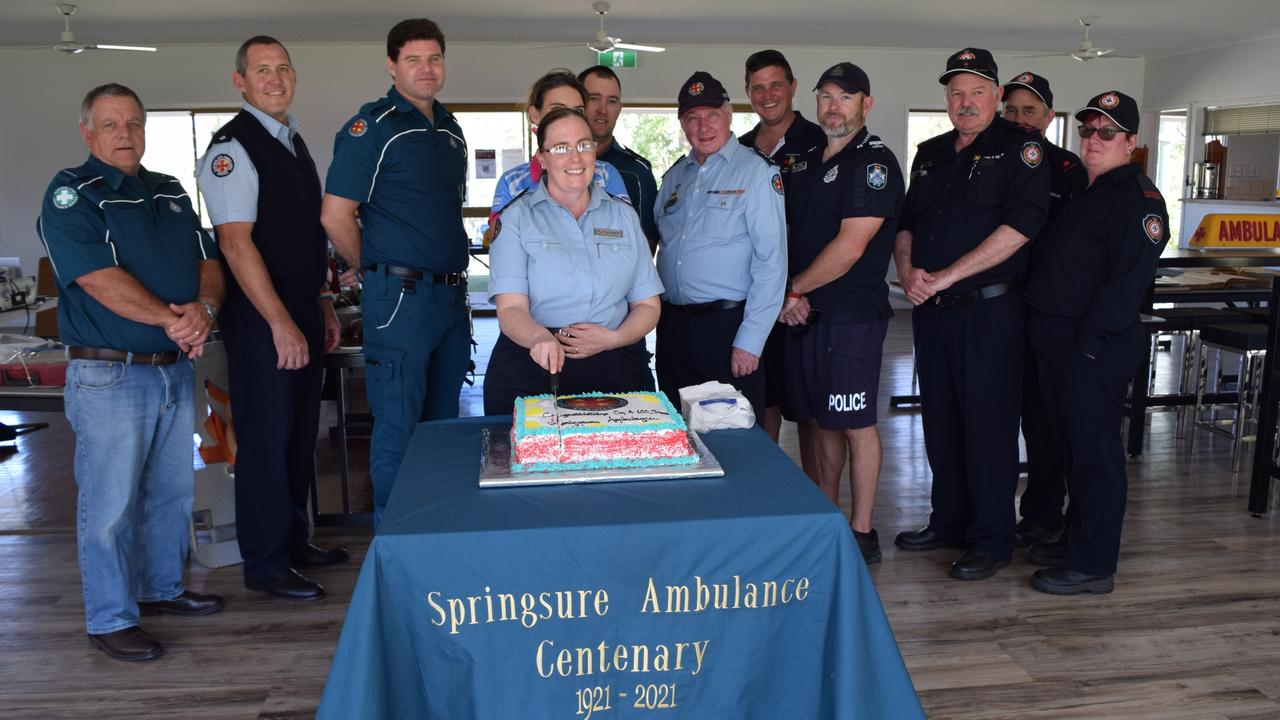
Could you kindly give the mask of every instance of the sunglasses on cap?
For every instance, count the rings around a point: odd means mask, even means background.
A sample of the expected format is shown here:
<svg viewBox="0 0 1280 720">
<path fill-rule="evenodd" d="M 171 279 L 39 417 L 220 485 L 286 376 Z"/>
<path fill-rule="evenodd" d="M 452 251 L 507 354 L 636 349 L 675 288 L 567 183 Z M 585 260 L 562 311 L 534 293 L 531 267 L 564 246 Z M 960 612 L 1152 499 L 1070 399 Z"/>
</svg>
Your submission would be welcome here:
<svg viewBox="0 0 1280 720">
<path fill-rule="evenodd" d="M 1078 134 L 1083 139 L 1087 139 L 1091 137 L 1096 133 L 1103 141 L 1112 141 L 1116 136 L 1124 131 L 1116 127 L 1097 127 L 1085 125 L 1080 125 L 1078 128 Z"/>
</svg>

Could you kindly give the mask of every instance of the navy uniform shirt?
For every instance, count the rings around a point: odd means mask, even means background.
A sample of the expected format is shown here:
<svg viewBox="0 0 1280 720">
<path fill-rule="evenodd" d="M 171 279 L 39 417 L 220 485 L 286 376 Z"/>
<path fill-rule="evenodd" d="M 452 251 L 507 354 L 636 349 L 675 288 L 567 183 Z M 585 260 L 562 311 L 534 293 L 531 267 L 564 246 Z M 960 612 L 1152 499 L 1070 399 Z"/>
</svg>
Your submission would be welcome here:
<svg viewBox="0 0 1280 720">
<path fill-rule="evenodd" d="M 1045 228 L 1057 217 L 1063 208 L 1077 192 L 1083 191 L 1088 184 L 1087 173 L 1078 156 L 1074 153 L 1047 141 L 1042 141 L 1049 167 L 1050 183 L 1050 201 Z"/>
<path fill-rule="evenodd" d="M 131 321 L 110 310 L 86 293 L 76 282 L 82 275 L 117 266 L 137 280 L 145 289 L 165 303 L 186 304 L 198 298 L 200 261 L 219 257 L 214 241 L 202 228 L 189 197 L 177 179 L 141 168 L 137 177 L 130 176 L 92 156 L 83 165 L 58 172 L 47 189 L 36 228 L 52 263 L 59 288 L 58 316 L 61 339 L 64 344 L 145 353 L 173 351 L 178 349 L 162 328 Z"/>
<path fill-rule="evenodd" d="M 656 266 L 665 288 L 664 301 L 675 304 L 697 304 L 720 300 L 746 300 L 743 319 L 732 345 L 758 357 L 781 308 L 786 280 L 784 189 L 778 169 L 756 152 L 739 144 L 731 134 L 725 145 L 700 165 L 691 153 L 677 161 L 665 174 L 654 209 L 661 237 Z"/>
<path fill-rule="evenodd" d="M 789 213 L 793 196 L 790 192 L 791 179 L 795 176 L 804 173 L 820 162 L 822 153 L 827 143 L 826 134 L 819 125 L 804 118 L 799 111 L 795 111 L 794 119 L 781 140 L 767 155 L 778 166 L 784 185 L 788 192 L 786 199 Z M 755 142 L 761 126 L 758 122 L 755 127 L 739 139 L 744 146 L 755 149 Z M 815 155 L 817 163 L 813 162 Z"/>
<path fill-rule="evenodd" d="M 881 141 L 864 127 L 845 148 L 823 163 L 821 153 L 812 159 L 813 166 L 804 172 L 793 175 L 788 192 L 793 201 L 788 208 L 789 241 L 788 264 L 793 276 L 808 268 L 824 249 L 838 235 L 844 218 L 865 217 L 884 217 L 884 222 L 870 240 L 860 257 L 846 274 L 806 294 L 811 305 L 829 318 L 836 317 L 859 322 L 871 322 L 892 316 L 885 277 L 892 252 L 905 190 L 902 174 L 895 156 Z"/>
<path fill-rule="evenodd" d="M 968 145 L 957 153 L 954 146 L 958 133 L 953 130 L 921 143 L 912 166 L 911 180 L 898 230 L 912 231 L 911 264 L 928 272 L 940 271 L 977 247 L 1001 225 L 1007 225 L 1028 238 L 1035 238 L 1044 225 L 1049 203 L 1049 175 L 1045 167 L 1043 139 L 1012 122 L 998 117 Z M 1028 266 L 1029 248 L 1025 245 L 1007 259 L 993 267 L 955 283 L 950 291 L 963 292 L 1020 278 Z"/>
<path fill-rule="evenodd" d="M 603 161 L 613 166 L 621 176 L 631 203 L 638 214 L 645 236 L 656 241 L 658 237 L 658 231 L 654 216 L 654 205 L 657 194 L 657 183 L 649 160 L 630 149 L 623 146 L 614 138 L 607 151 L 598 157 L 598 161 Z"/>
<path fill-rule="evenodd" d="M 1155 278 L 1157 261 L 1168 240 L 1168 218 L 1164 198 L 1136 164 L 1125 164 L 1100 176 L 1065 207 L 1055 222 L 1038 240 L 1025 302 L 1042 313 L 1080 319 L 1082 323 L 1077 339 L 1081 351 L 1096 357 L 1108 340 L 1138 322 L 1141 305 Z"/>
<path fill-rule="evenodd" d="M 461 210 L 465 193 L 467 149 L 462 130 L 445 106 L 435 100 L 433 107 L 434 125 L 392 86 L 385 97 L 364 106 L 335 136 L 334 157 L 327 174 L 325 192 L 359 202 L 362 229 L 361 264 L 387 263 L 440 273 L 461 272 L 468 266 L 468 241 L 462 222 Z"/>
<path fill-rule="evenodd" d="M 625 200 L 612 196 L 593 183 L 590 187 L 591 200 L 585 213 L 577 219 L 549 195 L 545 182 L 540 182 L 507 205 L 500 213 L 496 232 L 490 246 L 489 300 L 504 292 L 527 295 L 532 318 L 542 326 L 558 328 L 581 322 L 597 323 L 615 331 L 627 317 L 630 303 L 659 295 L 663 290 L 635 211 Z"/>
</svg>

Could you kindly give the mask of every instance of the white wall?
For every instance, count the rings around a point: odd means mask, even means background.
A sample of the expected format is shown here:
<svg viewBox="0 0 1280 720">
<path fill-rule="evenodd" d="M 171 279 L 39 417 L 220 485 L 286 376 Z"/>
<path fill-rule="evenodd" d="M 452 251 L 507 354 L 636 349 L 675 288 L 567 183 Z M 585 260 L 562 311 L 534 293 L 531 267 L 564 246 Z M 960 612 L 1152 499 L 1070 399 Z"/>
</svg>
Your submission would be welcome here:
<svg viewBox="0 0 1280 720">
<path fill-rule="evenodd" d="M 1192 104 L 1233 105 L 1280 99 L 1280 77 L 1275 70 L 1280 67 L 1280 33 L 1238 44 L 1151 60 L 1146 63 L 1142 108 L 1154 112 L 1188 107 Z"/>
<path fill-rule="evenodd" d="M 1 82 L 6 103 L 0 109 L 0 256 L 19 256 L 27 272 L 33 272 L 42 250 L 33 229 L 41 195 L 56 170 L 81 163 L 87 154 L 76 129 L 79 100 L 91 86 L 114 80 L 133 87 L 150 108 L 177 108 L 239 105 L 230 80 L 235 45 L 167 47 L 155 54 L 102 52 L 70 56 L 49 52 L 0 51 Z M 853 60 L 869 73 L 876 104 L 868 123 L 903 160 L 908 108 L 942 108 L 942 90 L 936 79 L 950 50 L 779 47 L 791 61 L 800 86 L 796 107 L 812 118 L 811 86 L 823 69 L 841 60 Z M 294 109 L 323 176 L 331 158 L 332 135 L 361 104 L 382 95 L 390 84 L 384 68 L 385 50 L 379 43 L 290 45 L 300 81 Z M 448 47 L 448 81 L 440 99 L 445 102 L 517 102 L 531 82 L 546 69 L 562 66 L 579 69 L 593 63 L 591 53 L 576 49 L 527 50 L 511 44 L 456 44 Z M 642 54 L 639 68 L 622 71 L 625 101 L 673 103 L 680 85 L 694 69 L 708 70 L 726 84 L 735 102 L 746 102 L 742 79 L 743 60 L 757 47 L 672 47 L 660 55 Z M 1080 63 L 1064 58 L 1015 59 L 996 53 L 1004 77 L 1029 69 L 1051 78 L 1058 107 L 1074 108 L 1104 89 L 1120 89 L 1143 101 L 1143 61 L 1119 59 Z"/>
</svg>

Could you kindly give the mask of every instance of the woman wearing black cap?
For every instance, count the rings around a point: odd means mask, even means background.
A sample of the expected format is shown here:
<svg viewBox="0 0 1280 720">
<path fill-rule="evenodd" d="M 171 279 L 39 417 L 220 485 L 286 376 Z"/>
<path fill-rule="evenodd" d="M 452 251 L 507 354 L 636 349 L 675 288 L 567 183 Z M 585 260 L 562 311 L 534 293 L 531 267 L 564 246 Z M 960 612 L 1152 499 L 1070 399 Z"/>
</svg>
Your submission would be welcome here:
<svg viewBox="0 0 1280 720">
<path fill-rule="evenodd" d="M 1034 572 L 1031 587 L 1051 594 L 1104 593 L 1113 590 L 1127 490 L 1124 450 L 1120 433 L 1128 383 L 1138 368 L 1147 336 L 1138 318 L 1141 304 L 1154 279 L 1157 260 L 1167 241 L 1167 213 L 1163 197 L 1138 165 L 1130 163 L 1136 144 L 1139 116 L 1135 100 L 1116 90 L 1096 96 L 1074 116 L 1080 121 L 1081 157 L 1090 184 L 1075 196 L 1035 243 L 1026 300 L 1032 311 L 1029 332 L 1051 416 L 1067 457 L 1070 499 L 1066 536 L 1058 543 L 1034 545 L 1028 553 L 1032 562 L 1050 567 Z"/>
</svg>

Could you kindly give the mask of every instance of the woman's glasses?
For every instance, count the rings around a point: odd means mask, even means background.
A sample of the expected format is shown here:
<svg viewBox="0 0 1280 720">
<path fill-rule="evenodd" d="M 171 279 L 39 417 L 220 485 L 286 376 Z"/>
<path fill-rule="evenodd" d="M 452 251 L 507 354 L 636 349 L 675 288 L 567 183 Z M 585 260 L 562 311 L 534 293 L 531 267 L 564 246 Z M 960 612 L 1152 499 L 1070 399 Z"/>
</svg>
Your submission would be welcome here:
<svg viewBox="0 0 1280 720">
<path fill-rule="evenodd" d="M 567 143 L 560 143 L 544 149 L 547 152 L 553 155 L 566 155 L 575 150 L 581 154 L 585 154 L 594 153 L 597 147 L 597 143 L 593 140 L 583 140 L 574 145 Z"/>
<path fill-rule="evenodd" d="M 1110 141 L 1123 131 L 1115 127 L 1098 127 L 1082 125 L 1078 127 L 1078 134 L 1083 139 L 1087 139 L 1096 134 L 1104 141 Z"/>
</svg>

